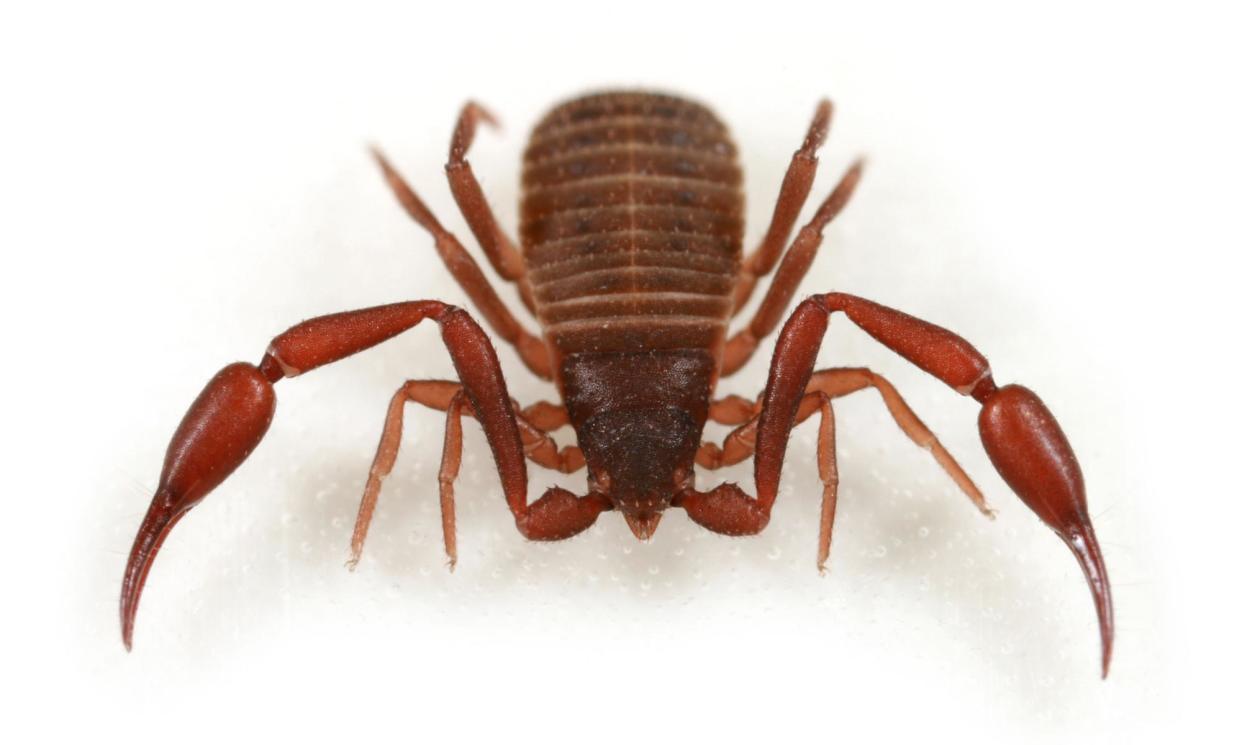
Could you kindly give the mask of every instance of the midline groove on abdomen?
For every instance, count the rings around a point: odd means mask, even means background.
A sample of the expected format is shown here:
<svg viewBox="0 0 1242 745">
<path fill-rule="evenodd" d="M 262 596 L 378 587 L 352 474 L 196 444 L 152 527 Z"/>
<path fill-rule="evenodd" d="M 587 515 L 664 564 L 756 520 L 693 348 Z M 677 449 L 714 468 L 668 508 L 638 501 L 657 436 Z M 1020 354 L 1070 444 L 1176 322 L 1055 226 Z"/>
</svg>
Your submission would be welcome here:
<svg viewBox="0 0 1242 745">
<path fill-rule="evenodd" d="M 695 315 L 669 315 L 655 316 L 644 314 L 625 314 L 594 317 L 551 324 L 546 327 L 547 332 L 552 333 L 586 329 L 627 327 L 636 328 L 648 325 L 653 326 L 677 326 L 685 328 L 714 328 L 725 324 L 725 320 Z"/>
<path fill-rule="evenodd" d="M 527 193 L 522 203 L 523 220 L 537 219 L 546 215 L 567 210 L 609 207 L 624 205 L 652 205 L 689 208 L 733 215 L 742 218 L 743 202 L 737 190 L 697 180 L 624 175 L 597 178 L 589 181 L 563 185 L 551 189 L 533 190 Z"/>
<path fill-rule="evenodd" d="M 628 266 L 582 272 L 556 280 L 536 284 L 532 287 L 537 304 L 552 303 L 573 298 L 634 292 L 691 292 L 724 296 L 731 295 L 735 278 L 729 275 L 661 266 Z"/>
<path fill-rule="evenodd" d="M 589 235 L 578 235 L 532 245 L 526 244 L 527 265 L 535 272 L 546 263 L 559 261 L 570 257 L 641 251 L 660 251 L 701 254 L 733 258 L 740 252 L 740 241 L 734 236 L 671 233 L 659 231 L 620 231 L 620 232 Z"/>
<path fill-rule="evenodd" d="M 639 350 L 650 351 L 665 349 L 710 349 L 719 344 L 725 330 L 725 322 L 694 316 L 616 316 L 572 321 L 550 325 L 545 328 L 545 334 L 554 345 L 565 354 L 581 352 L 606 352 Z"/>
<path fill-rule="evenodd" d="M 679 147 L 648 143 L 631 140 L 623 140 L 567 150 L 535 158 L 528 149 L 523 165 L 524 171 L 533 171 L 538 169 L 570 164 L 577 160 L 585 160 L 595 158 L 622 157 L 628 160 L 632 156 L 648 156 L 656 158 L 683 158 L 697 163 L 721 165 L 732 165 L 734 161 L 731 153 L 705 149 Z"/>
<path fill-rule="evenodd" d="M 630 187 L 640 190 L 644 185 L 653 185 L 710 190 L 723 195 L 731 195 L 740 199 L 740 195 L 734 185 L 696 178 L 649 174 L 627 173 L 609 173 L 574 181 L 551 184 L 531 184 L 523 191 L 524 204 L 530 202 L 533 197 L 549 194 L 571 193 L 578 189 L 603 185 L 615 185 L 623 189 Z"/>
<path fill-rule="evenodd" d="M 609 154 L 586 155 L 563 162 L 525 168 L 522 177 L 523 187 L 568 183 L 604 175 L 631 174 L 638 176 L 668 176 L 690 179 L 697 179 L 736 186 L 741 180 L 741 169 L 731 160 L 704 162 L 674 151 L 660 152 L 626 152 L 622 150 Z"/>
<path fill-rule="evenodd" d="M 696 317 L 711 321 L 724 321 L 732 304 L 732 298 L 728 296 L 682 292 L 633 292 L 610 295 L 583 296 L 539 305 L 539 313 L 542 321 L 550 326 L 574 320 L 636 316 L 651 317 Z"/>
<path fill-rule="evenodd" d="M 739 262 L 738 257 L 683 251 L 632 250 L 628 249 L 607 253 L 584 254 L 579 253 L 554 261 L 545 261 L 527 274 L 532 284 L 540 284 L 587 271 L 636 266 L 661 267 L 690 270 L 731 276 L 736 270 Z"/>
<path fill-rule="evenodd" d="M 742 226 L 742 216 L 711 211 L 666 205 L 620 204 L 615 206 L 562 211 L 533 219 L 526 215 L 521 224 L 521 234 L 528 245 L 535 246 L 551 241 L 582 236 L 624 232 L 650 231 L 684 235 L 716 236 L 740 233 Z"/>
<path fill-rule="evenodd" d="M 639 116 L 620 116 L 562 126 L 537 132 L 528 142 L 527 157 L 536 160 L 555 154 L 611 144 L 630 142 L 689 150 L 697 150 L 732 156 L 736 154 L 736 149 L 719 128 L 701 126 L 691 123 Z"/>
</svg>

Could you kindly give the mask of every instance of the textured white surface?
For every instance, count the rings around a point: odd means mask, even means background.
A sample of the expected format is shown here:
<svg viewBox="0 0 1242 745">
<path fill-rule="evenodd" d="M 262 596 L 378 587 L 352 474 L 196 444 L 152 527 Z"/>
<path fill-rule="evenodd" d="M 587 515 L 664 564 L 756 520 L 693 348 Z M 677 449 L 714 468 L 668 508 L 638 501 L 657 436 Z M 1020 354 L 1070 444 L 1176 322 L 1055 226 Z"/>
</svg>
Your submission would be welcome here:
<svg viewBox="0 0 1242 745">
<path fill-rule="evenodd" d="M 1150 741 L 1210 723 L 1238 654 L 1216 592 L 1235 585 L 1237 477 L 1220 475 L 1237 403 L 1209 397 L 1224 368 L 1211 336 L 1239 313 L 1221 257 L 1240 248 L 1221 216 L 1236 213 L 1237 122 L 1221 17 L 1181 5 L 1167 17 L 1119 5 L 1042 4 L 1036 15 L 957 3 L 806 11 L 771 2 L 706 18 L 641 1 L 588 36 L 579 27 L 599 20 L 587 5 L 524 3 L 512 10 L 368 5 L 330 14 L 296 5 L 183 14 L 158 4 L 80 7 L 6 23 L 0 48 L 22 114 L 4 137 L 9 268 L 5 275 L 8 502 L 5 676 L 19 685 L 4 727 L 27 741 L 65 734 L 108 743 L 176 734 L 178 740 L 463 741 L 476 736 L 533 741 L 897 741 Z M 515 225 L 518 162 L 525 132 L 544 108 L 583 89 L 636 84 L 692 94 L 732 125 L 747 173 L 750 242 L 762 232 L 784 168 L 822 94 L 839 105 L 813 201 L 858 153 L 869 166 L 854 203 L 832 228 L 804 290 L 846 289 L 961 331 L 992 359 L 998 379 L 1032 386 L 1059 416 L 1080 457 L 1117 596 L 1118 640 L 1112 679 L 1099 683 L 1097 635 L 1086 587 L 1071 556 L 990 471 L 974 431 L 975 407 L 841 322 L 833 323 L 821 364 L 868 365 L 890 377 L 977 479 L 1000 516 L 983 520 L 925 454 L 901 438 L 872 393 L 839 404 L 842 497 L 828 576 L 813 571 L 818 488 L 810 427 L 793 437 L 782 494 L 767 533 L 744 541 L 711 536 L 674 511 L 644 545 L 612 514 L 573 542 L 525 544 L 503 506 L 483 437 L 470 427 L 459 493 L 460 567 L 445 570 L 434 493 L 442 419 L 414 409 L 358 572 L 343 569 L 354 512 L 388 397 L 403 380 L 452 373 L 432 328 L 281 386 L 276 424 L 253 458 L 176 529 L 150 576 L 131 656 L 121 648 L 114 609 L 124 557 L 155 482 L 167 437 L 204 381 L 226 361 L 257 360 L 270 336 L 311 315 L 417 297 L 464 302 L 423 234 L 400 213 L 363 151 L 380 142 L 442 220 L 474 248 L 441 174 L 451 126 L 462 100 L 473 96 L 503 117 L 505 131 L 481 134 L 471 158 L 503 223 Z M 512 391 L 523 402 L 553 395 L 501 348 Z M 770 344 L 722 391 L 753 395 L 764 379 Z M 532 490 L 584 482 L 534 472 Z M 744 467 L 721 477 L 750 482 Z"/>
</svg>

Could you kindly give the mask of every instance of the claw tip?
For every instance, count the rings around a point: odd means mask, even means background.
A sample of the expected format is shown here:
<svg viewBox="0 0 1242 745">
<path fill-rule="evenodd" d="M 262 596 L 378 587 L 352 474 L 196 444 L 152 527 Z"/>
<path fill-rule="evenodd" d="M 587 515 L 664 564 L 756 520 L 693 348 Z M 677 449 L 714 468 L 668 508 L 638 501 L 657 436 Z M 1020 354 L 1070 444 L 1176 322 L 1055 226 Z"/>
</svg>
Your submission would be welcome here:
<svg viewBox="0 0 1242 745">
<path fill-rule="evenodd" d="M 1098 541 L 1090 524 L 1087 522 L 1076 530 L 1068 532 L 1062 536 L 1077 558 L 1087 580 L 1097 612 L 1101 647 L 1101 679 L 1106 679 L 1110 668 L 1115 633 L 1114 622 L 1114 611 L 1110 584 Z"/>
</svg>

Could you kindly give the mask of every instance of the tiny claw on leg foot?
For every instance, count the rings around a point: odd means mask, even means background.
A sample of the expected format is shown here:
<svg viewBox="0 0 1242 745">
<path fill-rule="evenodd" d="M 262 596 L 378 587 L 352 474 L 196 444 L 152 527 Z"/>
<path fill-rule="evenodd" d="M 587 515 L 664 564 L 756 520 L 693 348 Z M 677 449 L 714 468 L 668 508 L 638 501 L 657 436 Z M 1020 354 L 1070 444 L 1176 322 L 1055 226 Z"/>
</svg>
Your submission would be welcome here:
<svg viewBox="0 0 1242 745">
<path fill-rule="evenodd" d="M 360 549 L 356 550 L 351 548 L 350 556 L 345 562 L 344 567 L 351 572 L 355 572 L 361 559 L 361 553 Z"/>
</svg>

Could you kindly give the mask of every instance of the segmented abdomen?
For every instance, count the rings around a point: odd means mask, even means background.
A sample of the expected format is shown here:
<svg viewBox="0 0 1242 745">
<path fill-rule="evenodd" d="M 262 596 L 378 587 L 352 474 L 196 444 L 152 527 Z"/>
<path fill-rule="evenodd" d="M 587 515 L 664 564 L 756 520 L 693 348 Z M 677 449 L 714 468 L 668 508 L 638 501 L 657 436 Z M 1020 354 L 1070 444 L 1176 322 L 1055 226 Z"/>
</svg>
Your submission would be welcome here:
<svg viewBox="0 0 1242 745">
<path fill-rule="evenodd" d="M 562 354 L 689 348 L 719 350 L 731 309 L 731 296 L 740 260 L 743 217 L 741 174 L 727 129 L 706 107 L 679 98 L 646 93 L 605 93 L 575 99 L 555 108 L 534 128 L 524 158 L 520 237 L 538 314 L 549 342 Z"/>
</svg>

